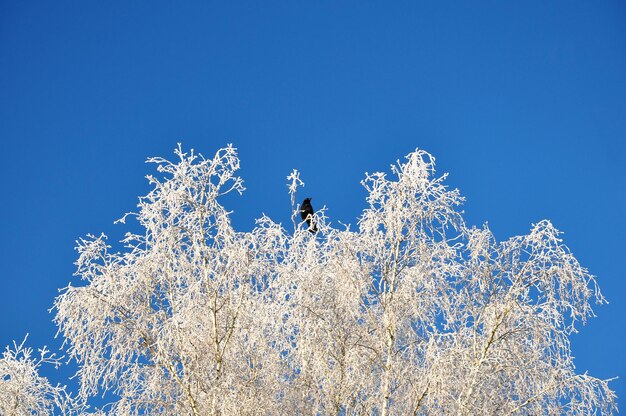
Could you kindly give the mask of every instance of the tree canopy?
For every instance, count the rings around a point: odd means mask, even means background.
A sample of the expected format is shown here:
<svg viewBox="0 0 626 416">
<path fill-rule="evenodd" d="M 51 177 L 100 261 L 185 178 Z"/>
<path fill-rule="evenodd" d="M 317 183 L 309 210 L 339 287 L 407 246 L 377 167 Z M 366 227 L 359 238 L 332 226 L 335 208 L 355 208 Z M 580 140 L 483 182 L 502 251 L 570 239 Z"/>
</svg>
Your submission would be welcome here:
<svg viewBox="0 0 626 416">
<path fill-rule="evenodd" d="M 390 173 L 367 173 L 362 183 L 368 192 L 367 203 L 356 228 L 333 226 L 323 209 L 315 213 L 316 234 L 301 221 L 295 195 L 302 183 L 296 170 L 288 178 L 293 224 L 284 226 L 263 215 L 250 232 L 235 231 L 221 199 L 225 194 L 244 191 L 236 149 L 228 145 L 210 158 L 177 147 L 175 162 L 152 157 L 159 174 L 148 177 L 152 190 L 139 200 L 138 210 L 120 219 L 135 218 L 143 231 L 125 235 L 122 252 L 112 250 L 104 234 L 79 239 L 76 275 L 82 280 L 66 287 L 54 302 L 55 317 L 69 357 L 78 363 L 78 395 L 58 406 L 84 413 L 77 405 L 108 391 L 113 400 L 98 412 L 131 415 L 256 415 L 260 414 L 427 415 L 609 414 L 616 411 L 615 398 L 606 381 L 576 373 L 568 337 L 593 314 L 592 304 L 605 302 L 593 276 L 581 265 L 563 243 L 558 230 L 546 219 L 532 226 L 528 234 L 497 242 L 487 225 L 478 228 L 466 225 L 459 207 L 463 200 L 458 190 L 447 188 L 444 176 L 436 176 L 434 157 L 419 149 L 392 165 Z M 0 387 L 19 382 L 5 375 Z M 6 355 L 1 364 L 14 359 Z"/>
</svg>

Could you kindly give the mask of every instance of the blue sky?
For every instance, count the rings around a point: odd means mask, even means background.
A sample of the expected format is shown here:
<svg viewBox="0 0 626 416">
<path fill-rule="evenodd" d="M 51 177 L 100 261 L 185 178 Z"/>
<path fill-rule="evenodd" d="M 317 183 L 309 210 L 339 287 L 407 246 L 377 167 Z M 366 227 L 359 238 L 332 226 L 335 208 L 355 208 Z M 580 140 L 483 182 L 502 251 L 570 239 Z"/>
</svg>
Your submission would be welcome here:
<svg viewBox="0 0 626 416">
<path fill-rule="evenodd" d="M 316 208 L 326 204 L 331 220 L 354 224 L 365 203 L 360 181 L 365 171 L 387 170 L 390 163 L 418 147 L 436 156 L 440 173 L 450 172 L 449 183 L 468 199 L 464 207 L 467 223 L 479 225 L 487 221 L 499 240 L 529 231 L 531 224 L 548 217 L 563 232 L 566 244 L 598 280 L 610 304 L 596 309 L 598 316 L 572 338 L 578 371 L 604 378 L 620 376 L 612 385 L 619 395 L 626 398 L 626 329 L 625 222 L 626 178 L 626 4 L 620 1 L 430 2 L 170 2 L 166 1 L 4 2 L 0 4 L 0 214 L 3 232 L 0 241 L 0 346 L 29 334 L 29 346 L 60 346 L 49 309 L 58 290 L 72 280 L 75 240 L 87 233 L 108 233 L 114 242 L 126 230 L 112 221 L 135 208 L 137 196 L 148 191 L 144 176 L 154 170 L 143 162 L 149 156 L 172 156 L 177 142 L 208 155 L 230 142 L 239 148 L 247 190 L 243 197 L 228 199 L 236 227 L 249 230 L 262 212 L 287 224 L 290 208 L 285 176 L 298 167 Z"/>
</svg>

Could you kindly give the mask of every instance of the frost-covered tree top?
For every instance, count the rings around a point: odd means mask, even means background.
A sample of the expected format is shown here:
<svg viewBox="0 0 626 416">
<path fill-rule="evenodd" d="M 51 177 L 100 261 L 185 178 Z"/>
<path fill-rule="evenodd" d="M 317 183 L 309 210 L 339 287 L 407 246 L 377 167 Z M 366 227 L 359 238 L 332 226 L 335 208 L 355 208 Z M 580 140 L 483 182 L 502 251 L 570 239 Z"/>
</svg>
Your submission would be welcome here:
<svg viewBox="0 0 626 416">
<path fill-rule="evenodd" d="M 65 288 L 55 302 L 56 322 L 66 342 L 67 354 L 79 364 L 80 397 L 84 401 L 107 392 L 113 401 L 101 411 L 112 414 L 213 415 L 461 415 L 610 414 L 616 411 L 615 398 L 606 381 L 575 372 L 568 336 L 593 315 L 592 304 L 605 302 L 592 275 L 574 258 L 549 220 L 533 225 L 528 234 L 497 242 L 487 226 L 467 227 L 459 209 L 463 197 L 445 185 L 445 176 L 436 176 L 434 157 L 419 149 L 391 167 L 391 172 L 367 174 L 362 183 L 370 194 L 356 230 L 333 227 L 321 210 L 316 213 L 317 234 L 311 234 L 300 220 L 296 194 L 302 183 L 296 170 L 288 178 L 294 225 L 288 229 L 264 216 L 250 233 L 233 229 L 227 209 L 219 201 L 224 194 L 244 191 L 236 150 L 230 145 L 209 158 L 177 148 L 174 162 L 153 157 L 159 174 L 148 177 L 153 190 L 140 199 L 135 217 L 143 231 L 125 236 L 122 249 L 111 250 L 105 236 L 88 236 L 78 242 L 77 281 Z"/>
<path fill-rule="evenodd" d="M 34 415 L 69 415 L 78 414 L 83 408 L 78 401 L 68 394 L 64 386 L 53 386 L 46 378 L 39 375 L 39 369 L 44 363 L 56 366 L 60 364 L 61 359 L 44 347 L 38 350 L 38 356 L 34 354 L 32 349 L 24 346 L 26 339 L 20 344 L 14 343 L 13 348 L 7 347 L 0 359 L 0 415 L 11 416 Z"/>
</svg>

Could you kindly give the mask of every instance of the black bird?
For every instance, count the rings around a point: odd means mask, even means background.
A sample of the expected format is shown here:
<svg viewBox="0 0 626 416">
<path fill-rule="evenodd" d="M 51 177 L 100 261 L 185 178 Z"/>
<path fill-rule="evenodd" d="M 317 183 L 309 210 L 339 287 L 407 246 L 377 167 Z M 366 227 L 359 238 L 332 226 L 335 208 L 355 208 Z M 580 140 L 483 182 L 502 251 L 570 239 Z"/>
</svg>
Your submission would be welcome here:
<svg viewBox="0 0 626 416">
<path fill-rule="evenodd" d="M 301 205 L 300 210 L 302 220 L 306 222 L 309 227 L 309 232 L 314 233 L 318 230 L 314 221 L 313 222 L 314 211 L 310 201 L 311 201 L 311 198 L 305 198 Z"/>
</svg>

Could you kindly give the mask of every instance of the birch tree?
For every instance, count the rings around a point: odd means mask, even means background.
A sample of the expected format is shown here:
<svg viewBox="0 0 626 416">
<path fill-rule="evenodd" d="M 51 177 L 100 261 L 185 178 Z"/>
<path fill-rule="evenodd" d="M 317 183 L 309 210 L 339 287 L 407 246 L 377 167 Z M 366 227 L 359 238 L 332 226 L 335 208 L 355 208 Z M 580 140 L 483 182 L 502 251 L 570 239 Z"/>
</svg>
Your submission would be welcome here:
<svg viewBox="0 0 626 416">
<path fill-rule="evenodd" d="M 79 395 L 82 400 L 109 392 L 112 400 L 105 410 L 111 414 L 238 415 L 326 414 L 347 415 L 439 415 L 610 414 L 616 411 L 615 396 L 605 381 L 575 371 L 568 337 L 593 315 L 592 304 L 605 302 L 594 277 L 580 265 L 561 240 L 560 233 L 547 219 L 532 226 L 528 235 L 497 242 L 487 226 L 466 226 L 459 208 L 464 199 L 435 173 L 435 158 L 419 149 L 391 166 L 391 172 L 366 174 L 363 184 L 368 192 L 367 205 L 355 228 L 333 226 L 322 209 L 316 213 L 317 234 L 312 234 L 300 223 L 296 194 L 303 184 L 296 170 L 288 177 L 292 208 L 292 227 L 285 227 L 264 215 L 250 232 L 236 232 L 221 201 L 225 194 L 244 192 L 243 181 L 237 175 L 239 160 L 232 145 L 220 150 L 211 158 L 177 148 L 174 163 L 162 158 L 148 159 L 157 166 L 157 175 L 148 177 L 153 190 L 139 200 L 138 210 L 120 219 L 135 218 L 142 232 L 126 234 L 121 252 L 111 250 L 105 235 L 84 237 L 78 241 L 77 275 L 81 280 L 66 287 L 55 301 L 56 320 L 69 356 L 78 363 Z"/>
<path fill-rule="evenodd" d="M 64 386 L 54 385 L 46 378 L 38 374 L 42 365 L 50 365 L 57 366 L 61 365 L 61 359 L 51 352 L 45 347 L 38 350 L 38 355 L 34 354 L 33 349 L 25 346 L 26 337 L 20 344 L 14 343 L 12 347 L 7 347 L 0 358 L 0 414 L 6 416 L 39 415 L 73 415 L 82 410 L 82 406 L 66 390 Z"/>
</svg>

